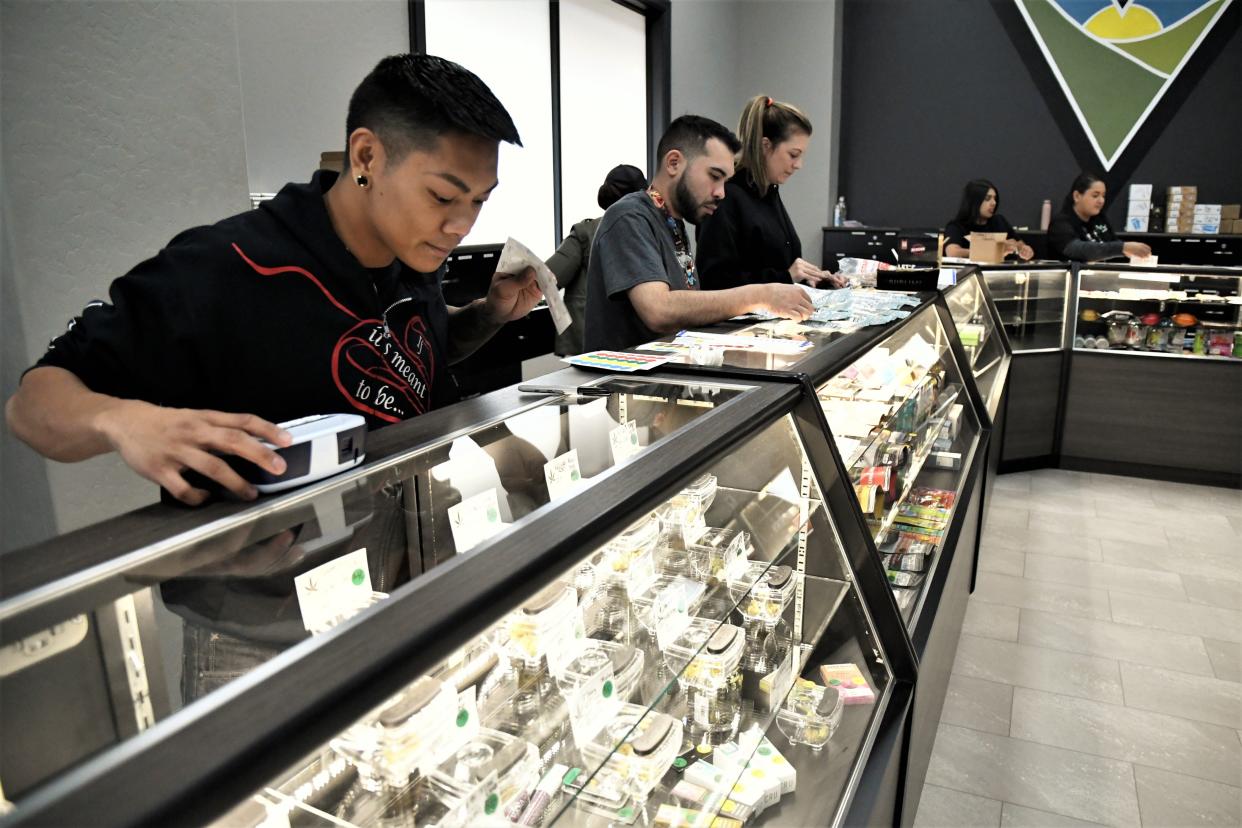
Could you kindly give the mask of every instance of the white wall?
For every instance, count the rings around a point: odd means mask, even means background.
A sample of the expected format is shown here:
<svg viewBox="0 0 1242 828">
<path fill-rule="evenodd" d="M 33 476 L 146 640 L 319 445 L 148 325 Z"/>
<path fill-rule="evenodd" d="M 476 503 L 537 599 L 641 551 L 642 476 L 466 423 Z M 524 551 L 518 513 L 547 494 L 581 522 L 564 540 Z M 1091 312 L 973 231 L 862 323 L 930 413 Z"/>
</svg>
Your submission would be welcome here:
<svg viewBox="0 0 1242 828">
<path fill-rule="evenodd" d="M 350 3 L 174 0 L 129 2 L 69 0 L 3 0 L 0 9 L 0 222 L 2 393 L 6 399 L 17 387 L 20 373 L 42 354 L 48 342 L 89 300 L 106 297 L 109 283 L 165 244 L 176 232 L 248 209 L 248 192 L 275 189 L 289 179 L 307 180 L 322 150 L 342 149 L 347 94 L 382 55 L 409 49 L 405 0 L 372 0 Z M 3 430 L 0 452 L 0 549 L 26 545 L 154 501 L 156 488 L 130 473 L 113 454 L 73 466 L 45 462 Z"/>
<path fill-rule="evenodd" d="M 290 181 L 306 181 L 318 167 L 321 152 L 345 150 L 345 119 L 349 98 L 357 84 L 383 56 L 409 51 L 407 0 L 351 0 L 347 3 L 318 0 L 241 0 L 235 4 L 248 185 L 251 192 L 274 192 Z"/>
<path fill-rule="evenodd" d="M 796 104 L 806 112 L 816 130 L 802 171 L 782 188 L 782 198 L 801 238 L 804 258 L 819 264 L 822 250 L 822 227 L 829 223 L 832 196 L 836 191 L 841 0 L 675 0 L 672 5 L 672 116 L 690 112 L 714 118 L 735 131 L 744 102 L 759 93 Z"/>
</svg>

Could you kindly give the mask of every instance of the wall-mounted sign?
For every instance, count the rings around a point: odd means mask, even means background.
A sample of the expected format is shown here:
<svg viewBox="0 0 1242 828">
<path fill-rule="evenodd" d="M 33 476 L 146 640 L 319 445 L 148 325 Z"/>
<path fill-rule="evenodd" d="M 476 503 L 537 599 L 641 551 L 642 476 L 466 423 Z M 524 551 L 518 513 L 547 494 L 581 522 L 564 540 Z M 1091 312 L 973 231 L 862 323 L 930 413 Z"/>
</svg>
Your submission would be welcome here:
<svg viewBox="0 0 1242 828">
<path fill-rule="evenodd" d="M 1105 170 L 1111 168 L 1232 0 L 1014 0 L 1086 133 Z"/>
</svg>

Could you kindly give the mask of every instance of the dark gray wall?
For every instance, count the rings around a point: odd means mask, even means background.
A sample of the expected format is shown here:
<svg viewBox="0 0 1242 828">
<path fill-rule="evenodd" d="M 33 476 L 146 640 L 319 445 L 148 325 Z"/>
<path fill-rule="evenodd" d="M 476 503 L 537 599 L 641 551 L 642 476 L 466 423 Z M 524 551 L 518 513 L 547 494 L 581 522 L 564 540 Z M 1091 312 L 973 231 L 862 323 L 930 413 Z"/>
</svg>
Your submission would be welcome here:
<svg viewBox="0 0 1242 828">
<path fill-rule="evenodd" d="M 1042 199 L 1052 199 L 1055 210 L 1079 169 L 1100 169 L 1099 163 L 1012 0 L 845 0 L 840 180 L 853 218 L 875 226 L 938 227 L 953 217 L 963 184 L 973 177 L 991 178 L 1001 192 L 1001 211 L 1014 225 L 1037 227 Z M 1242 36 L 1239 32 L 1240 7 L 1235 2 L 1202 45 L 1107 177 L 1111 195 L 1122 194 L 1129 182 L 1199 186 L 1200 203 L 1242 202 L 1242 109 L 1237 104 L 1242 75 Z M 1107 214 L 1117 228 L 1126 212 L 1122 197 L 1111 201 Z"/>
</svg>

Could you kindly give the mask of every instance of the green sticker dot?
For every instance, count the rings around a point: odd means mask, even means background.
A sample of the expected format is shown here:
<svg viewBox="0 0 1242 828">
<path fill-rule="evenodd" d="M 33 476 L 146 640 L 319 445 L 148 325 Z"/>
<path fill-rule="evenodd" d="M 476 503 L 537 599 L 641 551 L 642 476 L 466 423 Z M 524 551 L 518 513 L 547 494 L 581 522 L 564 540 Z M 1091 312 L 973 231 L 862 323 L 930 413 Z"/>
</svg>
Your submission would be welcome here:
<svg viewBox="0 0 1242 828">
<path fill-rule="evenodd" d="M 362 585 L 365 579 L 365 572 L 360 568 L 354 570 L 351 577 L 352 583 L 357 586 Z"/>
<path fill-rule="evenodd" d="M 767 756 L 771 754 L 771 750 L 765 746 L 761 746 L 758 750 L 759 754 L 763 756 Z"/>
<path fill-rule="evenodd" d="M 832 686 L 837 686 L 841 684 L 841 681 L 837 679 L 833 679 L 829 681 L 829 685 Z"/>
<path fill-rule="evenodd" d="M 495 522 L 498 518 L 498 511 L 494 508 L 488 508 L 486 515 L 488 522 Z"/>
<path fill-rule="evenodd" d="M 580 478 L 580 472 L 576 471 L 571 471 L 570 478 L 573 481 L 578 481 Z"/>
<path fill-rule="evenodd" d="M 459 710 L 456 719 L 456 723 L 457 727 L 464 727 L 469 721 L 469 711 L 463 708 Z"/>
<path fill-rule="evenodd" d="M 604 698 L 610 698 L 613 692 L 613 683 L 610 681 L 605 681 L 602 688 L 602 694 Z"/>
<path fill-rule="evenodd" d="M 638 443 L 638 436 L 636 432 L 635 433 L 631 433 L 630 438 L 630 442 L 635 445 L 639 444 Z"/>
<path fill-rule="evenodd" d="M 694 812 L 690 812 L 685 815 L 685 818 L 688 823 L 693 824 L 697 819 L 698 813 Z"/>
<path fill-rule="evenodd" d="M 687 759 L 679 757 L 674 760 L 673 767 L 680 770 L 685 768 L 688 764 Z"/>
<path fill-rule="evenodd" d="M 627 806 L 627 807 L 620 809 L 617 813 L 619 818 L 623 819 L 628 820 L 633 817 L 634 811 L 632 807 Z"/>
<path fill-rule="evenodd" d="M 496 793 L 492 793 L 486 799 L 484 807 L 485 814 L 490 815 L 495 811 L 498 805 L 498 796 Z"/>
</svg>

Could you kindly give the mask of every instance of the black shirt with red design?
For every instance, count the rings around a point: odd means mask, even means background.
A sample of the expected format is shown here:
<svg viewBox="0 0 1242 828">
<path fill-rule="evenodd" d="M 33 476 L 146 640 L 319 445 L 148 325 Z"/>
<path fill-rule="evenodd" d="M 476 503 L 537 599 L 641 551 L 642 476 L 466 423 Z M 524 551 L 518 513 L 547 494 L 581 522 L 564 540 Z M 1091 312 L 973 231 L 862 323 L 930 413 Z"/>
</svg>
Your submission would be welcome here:
<svg viewBox="0 0 1242 828">
<path fill-rule="evenodd" d="M 360 265 L 333 230 L 323 199 L 337 174 L 321 171 L 307 184 L 289 184 L 262 206 L 209 226 L 183 231 L 155 256 L 111 283 L 110 302 L 92 302 L 51 345 L 36 365 L 67 368 L 95 392 L 170 406 L 252 413 L 276 423 L 312 414 L 360 413 L 372 427 L 408 419 L 453 400 L 453 384 L 447 373 L 448 311 L 440 289 L 440 274 L 418 274 L 397 260 L 388 268 L 369 270 Z"/>
</svg>

